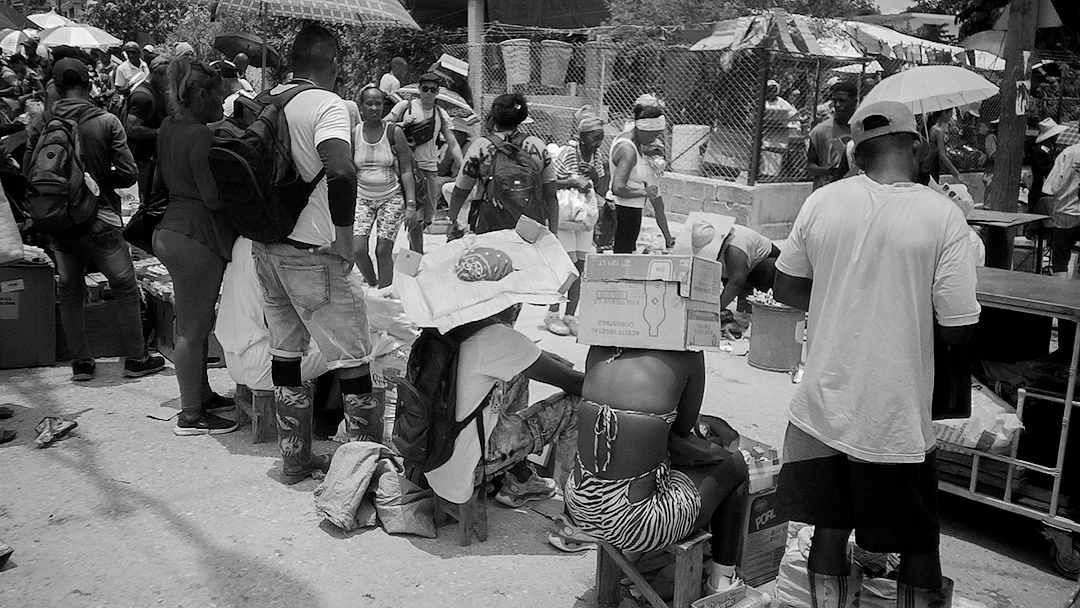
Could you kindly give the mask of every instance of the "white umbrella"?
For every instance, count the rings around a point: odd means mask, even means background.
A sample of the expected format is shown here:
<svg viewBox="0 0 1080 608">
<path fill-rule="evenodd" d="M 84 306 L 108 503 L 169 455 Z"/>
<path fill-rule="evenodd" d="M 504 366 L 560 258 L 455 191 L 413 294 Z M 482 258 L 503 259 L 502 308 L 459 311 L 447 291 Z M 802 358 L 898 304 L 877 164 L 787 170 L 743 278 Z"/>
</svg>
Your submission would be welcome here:
<svg viewBox="0 0 1080 608">
<path fill-rule="evenodd" d="M 87 25 L 74 25 L 57 27 L 44 31 L 41 36 L 40 44 L 47 47 L 68 46 L 85 49 L 98 49 L 102 50 L 121 45 L 122 41 L 108 33 L 96 27 Z"/>
<path fill-rule="evenodd" d="M 418 25 L 409 13 L 398 0 L 220 0 L 219 8 L 261 13 L 272 16 L 305 19 L 337 24 L 365 27 L 398 27 L 419 29 Z"/>
<path fill-rule="evenodd" d="M 959 66 L 918 66 L 891 76 L 883 80 L 864 97 L 862 105 L 882 101 L 897 101 L 907 106 L 916 114 L 925 114 L 941 110 L 966 106 L 990 98 L 999 93 L 999 87 L 978 74 Z"/>
<path fill-rule="evenodd" d="M 56 27 L 65 26 L 78 25 L 75 21 L 59 14 L 53 8 L 45 13 L 41 13 L 30 15 L 27 18 L 34 23 L 43 29 L 47 29 Z"/>
<path fill-rule="evenodd" d="M 22 30 L 14 30 L 6 29 L 0 31 L 0 51 L 4 55 L 12 55 L 21 52 L 21 45 L 30 39 Z"/>
</svg>

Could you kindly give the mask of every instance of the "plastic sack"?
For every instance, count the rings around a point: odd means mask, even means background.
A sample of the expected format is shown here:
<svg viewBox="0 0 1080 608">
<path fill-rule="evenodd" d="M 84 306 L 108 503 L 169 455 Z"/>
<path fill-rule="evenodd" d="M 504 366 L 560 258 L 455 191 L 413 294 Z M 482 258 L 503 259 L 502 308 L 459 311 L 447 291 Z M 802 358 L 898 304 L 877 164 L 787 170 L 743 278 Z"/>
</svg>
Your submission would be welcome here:
<svg viewBox="0 0 1080 608">
<path fill-rule="evenodd" d="M 436 538 L 436 531 L 433 518 L 435 501 L 433 491 L 429 489 L 422 489 L 404 477 L 404 467 L 395 457 L 380 460 L 376 473 L 377 481 L 374 502 L 379 522 L 388 534 L 412 534 L 428 538 Z"/>
<path fill-rule="evenodd" d="M 811 608 L 807 562 L 814 529 L 811 525 L 789 521 L 787 545 L 781 561 L 775 588 L 775 599 L 778 605 L 788 608 Z M 858 569 L 864 575 L 859 608 L 896 608 L 896 581 L 888 576 L 894 576 L 899 563 L 899 555 L 871 553 L 855 546 L 853 534 L 848 543 L 853 569 Z"/>
<path fill-rule="evenodd" d="M 560 230 L 585 231 L 593 230 L 599 218 L 599 208 L 593 191 L 583 192 L 575 188 L 557 190 L 557 197 L 559 205 L 559 224 Z"/>
<path fill-rule="evenodd" d="M 404 306 L 400 297 L 392 287 L 386 289 L 370 290 L 365 294 L 365 298 L 369 327 L 373 334 L 377 331 L 382 331 L 402 341 L 406 345 L 411 345 L 419 334 L 419 329 L 406 314 Z"/>
<path fill-rule="evenodd" d="M 23 245 L 18 226 L 15 221 L 8 199 L 0 188 L 0 265 L 23 259 Z"/>
<path fill-rule="evenodd" d="M 1018 431 L 1023 428 L 1023 424 L 1011 406 L 985 386 L 977 382 L 973 384 L 971 394 L 972 408 L 971 417 L 962 419 L 949 419 L 934 421 L 935 436 L 945 450 L 951 444 L 990 452 L 1001 453 L 1007 452 Z"/>
</svg>

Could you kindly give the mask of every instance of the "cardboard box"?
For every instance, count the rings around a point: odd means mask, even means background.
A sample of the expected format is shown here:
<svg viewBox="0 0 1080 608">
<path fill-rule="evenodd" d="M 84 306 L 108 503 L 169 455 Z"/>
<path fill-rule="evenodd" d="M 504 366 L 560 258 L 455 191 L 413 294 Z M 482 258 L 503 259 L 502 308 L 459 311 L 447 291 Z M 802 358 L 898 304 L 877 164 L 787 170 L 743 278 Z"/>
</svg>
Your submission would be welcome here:
<svg viewBox="0 0 1080 608">
<path fill-rule="evenodd" d="M 704 597 L 691 603 L 691 608 L 730 608 L 747 598 L 760 598 L 765 594 L 745 585 L 741 585 L 732 589 Z"/>
<path fill-rule="evenodd" d="M 175 343 L 175 309 L 173 304 L 150 294 L 146 294 L 153 309 L 156 329 L 155 347 L 162 356 L 172 361 Z M 218 368 L 225 367 L 225 358 L 223 348 L 212 331 L 209 336 L 207 362 L 207 368 Z"/>
<path fill-rule="evenodd" d="M 0 369 L 53 365 L 56 360 L 55 340 L 56 328 L 55 308 L 56 292 L 53 269 L 50 265 L 20 262 L 0 266 Z"/>
<path fill-rule="evenodd" d="M 756 587 L 775 579 L 786 547 L 788 519 L 781 517 L 776 492 L 776 479 L 779 473 L 780 456 L 775 449 L 762 443 L 743 437 L 740 441 L 740 449 L 760 450 L 772 456 L 758 460 L 763 466 L 751 466 L 751 491 L 747 513 L 743 528 L 745 532 L 739 575 L 747 585 Z"/>
<path fill-rule="evenodd" d="M 722 339 L 718 302 L 722 287 L 720 280 L 721 264 L 690 256 L 648 255 L 589 255 L 586 261 L 584 279 L 581 284 L 581 306 L 578 341 L 583 344 L 667 350 L 706 350 L 718 348 Z"/>
</svg>

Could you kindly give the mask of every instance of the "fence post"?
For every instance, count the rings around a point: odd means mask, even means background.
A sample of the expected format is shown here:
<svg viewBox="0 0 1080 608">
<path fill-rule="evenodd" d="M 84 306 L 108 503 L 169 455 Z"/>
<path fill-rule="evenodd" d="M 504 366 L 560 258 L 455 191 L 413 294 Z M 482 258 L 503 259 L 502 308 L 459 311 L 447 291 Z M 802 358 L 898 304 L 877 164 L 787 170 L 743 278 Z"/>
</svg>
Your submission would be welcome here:
<svg viewBox="0 0 1080 608">
<path fill-rule="evenodd" d="M 765 111 L 765 103 L 767 91 L 767 83 L 770 78 L 771 58 L 771 52 L 763 49 L 760 54 L 762 65 L 759 71 L 758 88 L 756 103 L 755 125 L 752 146 L 752 154 L 750 160 L 749 173 L 747 183 L 751 186 L 756 184 L 760 167 L 761 155 L 763 143 L 763 134 Z"/>
<path fill-rule="evenodd" d="M 816 60 L 815 77 L 813 88 L 813 94 L 810 119 L 810 124 L 811 128 L 815 125 L 815 121 L 817 117 L 817 108 L 820 102 L 821 61 L 818 57 Z"/>
<path fill-rule="evenodd" d="M 468 37 L 469 87 L 473 96 L 474 112 L 478 118 L 483 116 L 483 78 L 484 34 L 483 30 L 484 24 L 484 0 L 469 0 L 467 17 L 468 21 Z"/>
</svg>

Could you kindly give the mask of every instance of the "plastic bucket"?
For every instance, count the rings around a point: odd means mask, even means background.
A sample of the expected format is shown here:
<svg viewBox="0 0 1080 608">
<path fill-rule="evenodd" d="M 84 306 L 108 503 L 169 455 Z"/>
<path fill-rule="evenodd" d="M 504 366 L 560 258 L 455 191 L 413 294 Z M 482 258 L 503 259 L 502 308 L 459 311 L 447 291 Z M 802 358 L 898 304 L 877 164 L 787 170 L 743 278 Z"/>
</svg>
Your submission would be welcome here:
<svg viewBox="0 0 1080 608">
<path fill-rule="evenodd" d="M 791 308 L 752 303 L 752 325 L 748 357 L 748 363 L 752 366 L 763 370 L 787 372 L 797 368 L 801 360 L 802 342 L 802 323 L 806 317 L 804 312 Z"/>
<path fill-rule="evenodd" d="M 709 141 L 710 127 L 706 125 L 673 125 L 672 130 L 672 153 L 671 170 L 678 173 L 692 175 L 701 175 L 701 149 Z"/>
<path fill-rule="evenodd" d="M 568 43 L 556 40 L 542 40 L 541 45 L 541 75 L 540 79 L 543 86 L 560 88 L 564 86 L 569 65 L 573 55 L 573 47 Z"/>
<path fill-rule="evenodd" d="M 508 86 L 527 84 L 531 79 L 531 62 L 530 58 L 531 42 L 527 39 L 511 39 L 499 43 L 501 48 Z"/>
</svg>

